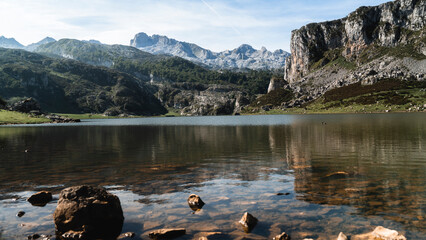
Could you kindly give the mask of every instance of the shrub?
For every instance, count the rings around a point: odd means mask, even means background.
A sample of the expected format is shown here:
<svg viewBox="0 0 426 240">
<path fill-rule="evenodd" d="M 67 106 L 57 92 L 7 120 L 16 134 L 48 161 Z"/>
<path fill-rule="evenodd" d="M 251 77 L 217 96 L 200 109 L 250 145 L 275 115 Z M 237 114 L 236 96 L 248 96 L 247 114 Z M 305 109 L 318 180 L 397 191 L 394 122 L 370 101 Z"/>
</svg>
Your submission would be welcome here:
<svg viewBox="0 0 426 240">
<path fill-rule="evenodd" d="M 5 107 L 6 105 L 6 101 L 4 100 L 0 97 L 0 109 Z"/>
</svg>

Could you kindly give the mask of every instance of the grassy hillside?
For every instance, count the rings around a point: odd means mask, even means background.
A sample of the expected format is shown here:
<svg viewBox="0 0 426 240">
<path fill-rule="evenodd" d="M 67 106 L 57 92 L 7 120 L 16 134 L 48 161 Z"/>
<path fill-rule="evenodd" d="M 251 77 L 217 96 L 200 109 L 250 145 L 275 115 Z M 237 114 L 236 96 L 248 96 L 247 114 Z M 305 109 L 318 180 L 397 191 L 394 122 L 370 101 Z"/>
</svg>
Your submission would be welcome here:
<svg viewBox="0 0 426 240">
<path fill-rule="evenodd" d="M 129 75 L 103 67 L 94 66 L 71 60 L 52 58 L 20 50 L 0 48 L 0 95 L 7 99 L 14 97 L 33 97 L 38 101 L 44 111 L 55 112 L 81 113 L 85 112 L 102 113 L 106 111 L 121 113 L 121 112 L 140 115 L 156 115 L 163 114 L 167 111 L 151 93 L 146 85 L 139 80 Z"/>
<path fill-rule="evenodd" d="M 0 110 L 0 125 L 9 124 L 29 124 L 46 123 L 51 122 L 51 120 L 46 118 L 33 116 L 23 113 L 15 112 L 4 110 Z"/>
<path fill-rule="evenodd" d="M 188 82 L 209 84 L 213 83 L 217 84 L 232 84 L 238 86 L 253 94 L 266 93 L 268 84 L 271 77 L 272 73 L 268 71 L 261 71 L 249 70 L 242 72 L 237 72 L 228 70 L 220 71 L 211 70 L 187 60 L 177 57 L 173 57 L 162 55 L 153 55 L 129 46 L 97 44 L 70 39 L 63 39 L 56 42 L 43 45 L 36 49 L 36 52 L 51 56 L 71 58 L 89 64 L 99 66 L 105 66 L 119 71 L 124 72 L 144 81 L 150 81 L 152 76 L 158 80 L 164 80 L 174 82 Z"/>
</svg>

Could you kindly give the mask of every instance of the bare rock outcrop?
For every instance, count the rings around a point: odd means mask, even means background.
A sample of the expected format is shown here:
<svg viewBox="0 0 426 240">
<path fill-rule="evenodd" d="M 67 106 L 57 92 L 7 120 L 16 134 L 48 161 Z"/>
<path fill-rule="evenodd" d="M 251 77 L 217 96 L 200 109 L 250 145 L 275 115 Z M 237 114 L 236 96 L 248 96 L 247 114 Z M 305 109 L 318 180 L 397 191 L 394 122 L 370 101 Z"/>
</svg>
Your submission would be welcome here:
<svg viewBox="0 0 426 240">
<path fill-rule="evenodd" d="M 312 23 L 292 32 L 291 47 L 291 55 L 288 60 L 285 71 L 285 79 L 291 83 L 301 80 L 310 73 L 313 64 L 323 58 L 325 53 L 330 50 L 339 49 L 341 55 L 350 60 L 357 58 L 369 45 L 374 44 L 387 47 L 410 44 L 409 35 L 424 30 L 426 23 L 426 2 L 422 0 L 398 0 L 371 7 L 361 7 L 346 17 L 342 19 L 320 23 Z M 421 54 L 425 54 L 425 43 L 420 43 L 417 47 L 416 51 Z M 322 65 L 326 64 L 328 62 L 323 62 Z"/>
</svg>

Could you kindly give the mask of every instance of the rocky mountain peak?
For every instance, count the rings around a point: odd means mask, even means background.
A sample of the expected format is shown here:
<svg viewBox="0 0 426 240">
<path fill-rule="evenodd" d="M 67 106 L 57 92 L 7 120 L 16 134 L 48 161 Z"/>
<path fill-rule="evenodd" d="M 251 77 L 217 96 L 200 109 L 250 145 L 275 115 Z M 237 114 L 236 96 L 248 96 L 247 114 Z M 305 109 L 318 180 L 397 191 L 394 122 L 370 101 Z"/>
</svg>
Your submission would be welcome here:
<svg viewBox="0 0 426 240">
<path fill-rule="evenodd" d="M 408 44 L 408 36 L 413 33 L 424 29 L 426 24 L 426 1 L 422 0 L 397 0 L 372 7 L 360 7 L 345 18 L 333 21 L 309 24 L 297 30 L 292 31 L 291 46 L 291 56 L 285 70 L 285 78 L 290 82 L 298 81 L 310 72 L 312 64 L 323 58 L 326 52 L 335 49 L 339 49 L 341 55 L 348 60 L 355 59 L 370 45 L 375 44 L 379 46 L 389 47 Z M 426 52 L 426 49 L 418 52 Z"/>
<path fill-rule="evenodd" d="M 25 47 L 13 38 L 7 38 L 3 36 L 0 36 L 0 47 L 7 48 L 22 48 Z"/>
<path fill-rule="evenodd" d="M 278 50 L 273 53 L 264 48 L 257 50 L 247 44 L 243 44 L 237 48 L 220 52 L 215 52 L 201 47 L 195 44 L 179 41 L 165 36 L 157 35 L 148 36 L 146 33 L 141 32 L 135 35 L 135 37 L 130 41 L 130 45 L 132 46 L 153 54 L 166 54 L 176 56 L 217 69 L 234 69 L 238 68 L 259 69 L 274 69 L 283 68 L 285 64 L 285 59 L 289 54 L 282 50 Z"/>
<path fill-rule="evenodd" d="M 33 51 L 38 47 L 44 44 L 50 43 L 52 42 L 56 42 L 56 40 L 50 37 L 45 37 L 45 38 L 36 43 L 33 43 L 25 47 L 24 49 L 28 51 Z"/>
</svg>

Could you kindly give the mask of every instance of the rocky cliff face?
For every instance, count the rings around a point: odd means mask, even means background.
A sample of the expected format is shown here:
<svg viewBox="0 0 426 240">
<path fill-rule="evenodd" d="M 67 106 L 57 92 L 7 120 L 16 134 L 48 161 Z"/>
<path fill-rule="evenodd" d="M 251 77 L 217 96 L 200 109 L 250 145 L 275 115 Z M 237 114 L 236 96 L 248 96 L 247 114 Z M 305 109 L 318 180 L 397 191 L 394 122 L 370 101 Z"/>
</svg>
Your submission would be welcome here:
<svg viewBox="0 0 426 240">
<path fill-rule="evenodd" d="M 201 63 L 213 68 L 220 69 L 233 69 L 237 68 L 241 69 L 245 68 L 252 69 L 278 69 L 284 67 L 286 58 L 290 54 L 280 49 L 273 52 L 271 52 L 264 48 L 257 50 L 253 49 L 250 45 L 244 44 L 235 49 L 216 53 L 192 43 L 183 42 L 163 36 L 157 35 L 149 36 L 144 33 L 139 33 L 131 40 L 130 45 L 132 46 L 153 54 L 166 54 L 181 57 L 194 62 Z"/>
<path fill-rule="evenodd" d="M 350 14 L 345 18 L 327 22 L 310 24 L 292 32 L 291 47 L 291 55 L 285 70 L 285 79 L 291 83 L 303 80 L 314 68 L 323 66 L 333 59 L 325 58 L 327 53 L 331 50 L 338 50 L 338 55 L 343 56 L 346 61 L 356 62 L 358 65 L 360 59 L 367 48 L 372 45 L 386 47 L 391 47 L 408 45 L 413 44 L 414 49 L 417 53 L 426 55 L 426 43 L 420 39 L 424 38 L 425 34 L 424 30 L 426 23 L 426 1 L 422 0 L 397 0 L 373 7 L 361 7 L 354 12 Z M 320 62 L 315 66 L 318 61 Z"/>
<path fill-rule="evenodd" d="M 250 103 L 248 94 L 240 89 L 229 86 L 213 84 L 180 83 L 152 82 L 150 83 L 158 88 L 156 95 L 159 100 L 166 106 L 178 110 L 181 115 L 188 116 L 222 115 L 239 114 L 243 108 Z"/>
</svg>

